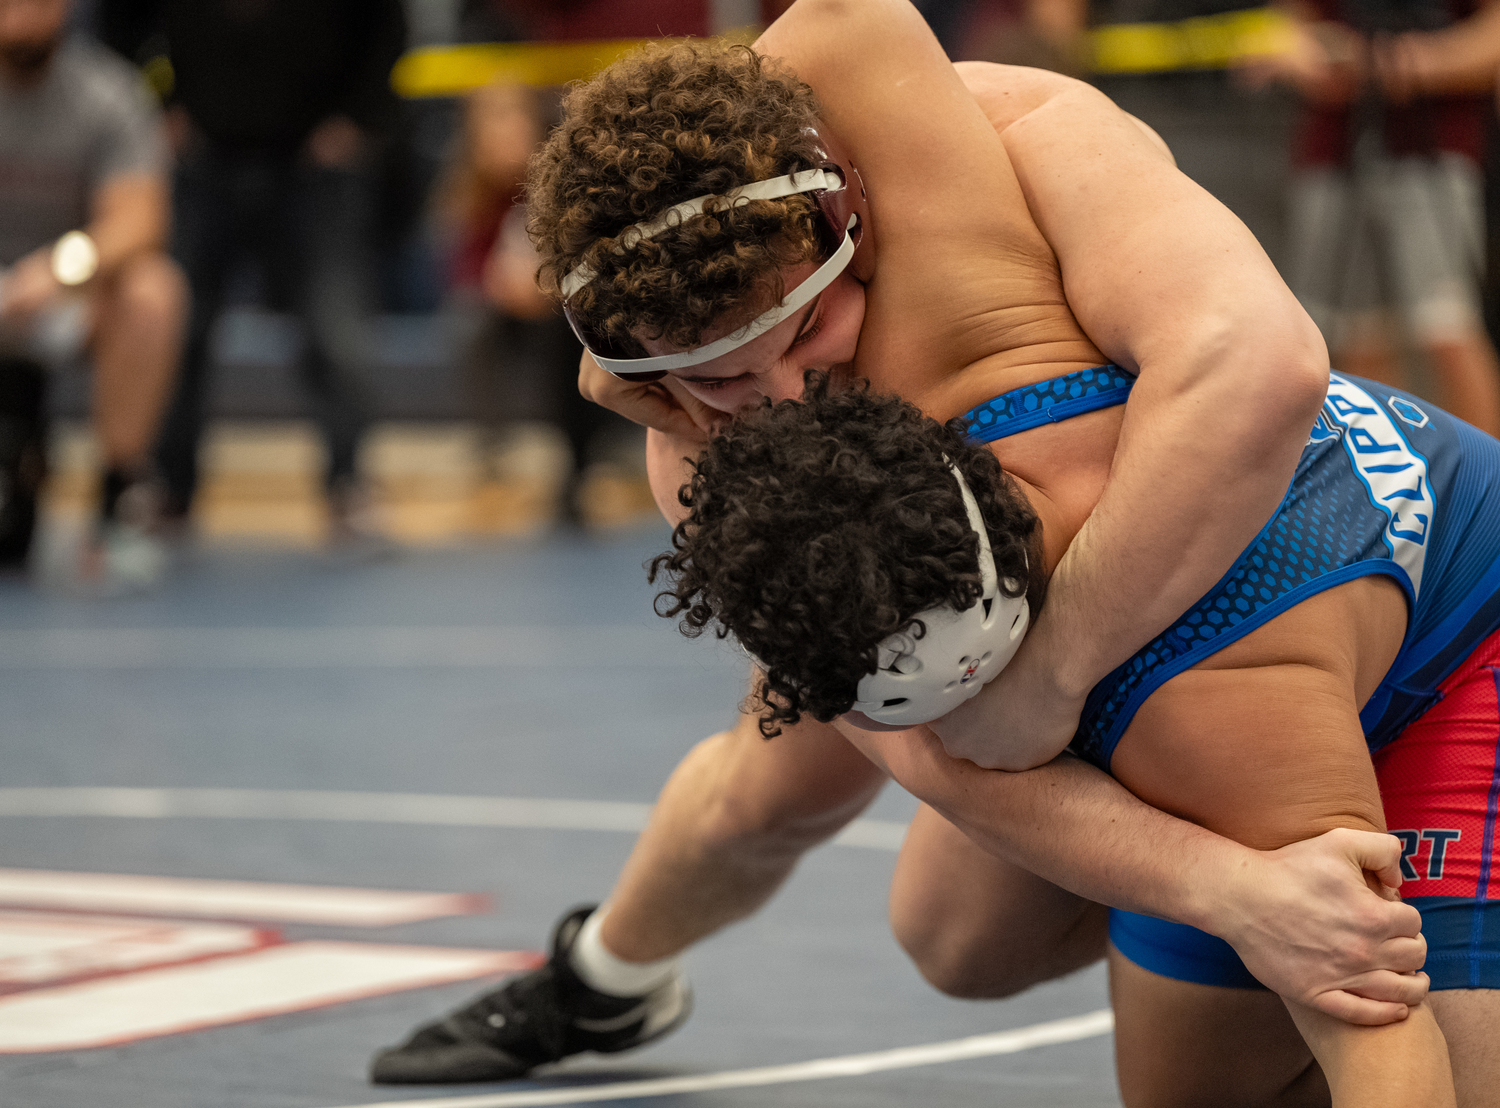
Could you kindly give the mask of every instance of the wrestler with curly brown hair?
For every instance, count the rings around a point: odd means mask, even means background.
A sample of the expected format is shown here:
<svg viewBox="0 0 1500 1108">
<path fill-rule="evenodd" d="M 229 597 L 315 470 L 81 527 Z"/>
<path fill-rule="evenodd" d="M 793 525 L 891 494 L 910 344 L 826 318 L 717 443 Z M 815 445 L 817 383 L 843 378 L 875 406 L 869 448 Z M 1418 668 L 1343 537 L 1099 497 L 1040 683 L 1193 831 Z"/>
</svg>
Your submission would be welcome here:
<svg viewBox="0 0 1500 1108">
<path fill-rule="evenodd" d="M 544 272 L 580 333 L 621 378 L 585 356 L 579 382 L 585 394 L 650 426 L 647 458 L 658 503 L 675 524 L 684 460 L 704 448 L 706 429 L 764 400 L 800 397 L 806 369 L 866 379 L 944 422 L 1015 388 L 1104 367 L 1139 380 L 1128 405 L 1025 431 L 994 446 L 1005 471 L 1059 496 L 1104 487 L 1049 584 L 1049 602 L 1010 666 L 973 701 L 983 725 L 942 732 L 950 751 L 989 766 L 1021 749 L 1056 749 L 1073 734 L 1086 691 L 1214 583 L 1279 502 L 1326 386 L 1326 351 L 1310 323 L 1243 225 L 1179 173 L 1155 138 L 1085 84 L 1034 70 L 950 63 L 907 0 L 800 0 L 749 50 L 703 43 L 649 48 L 576 89 L 537 163 L 529 199 Z M 944 891 L 926 878 L 963 861 L 965 903 L 943 902 L 945 987 L 999 996 L 1100 958 L 1106 943 L 1099 903 L 1128 903 L 1226 936 L 1275 989 L 1340 1016 L 1374 1023 L 1401 1018 L 1424 990 L 1410 978 L 1366 970 L 1411 970 L 1416 915 L 1369 893 L 1358 871 L 1392 866 L 1391 841 L 1380 836 L 1323 838 L 1277 853 L 1251 851 L 1144 805 L 1092 768 L 1059 762 L 1004 777 L 1007 800 L 995 816 L 1030 869 L 982 853 L 930 812 L 908 834 L 892 898 L 892 920 L 925 969 L 933 963 L 910 921 L 934 920 Z M 660 1035 L 687 1014 L 676 954 L 770 898 L 806 849 L 832 836 L 876 795 L 885 775 L 831 726 L 806 717 L 770 743 L 748 713 L 732 729 L 706 739 L 674 771 L 605 911 L 565 919 L 544 981 L 524 978 L 432 1026 L 377 1062 L 377 1080 L 430 1081 L 513 1075 L 580 1050 L 622 1050 Z M 526 1028 L 563 1027 L 540 1041 Z"/>
<path fill-rule="evenodd" d="M 1213 581 L 1275 505 L 1320 396 L 1327 356 L 1317 332 L 1242 224 L 1178 172 L 1156 138 L 1088 86 L 1051 73 L 970 63 L 953 67 L 905 0 L 802 0 L 751 48 L 710 43 L 662 44 L 626 58 L 568 95 L 564 119 L 536 157 L 528 188 L 543 287 L 557 295 L 593 354 L 580 367 L 584 393 L 652 428 L 650 455 L 658 499 L 670 510 L 681 458 L 701 448 L 704 428 L 758 400 L 798 396 L 806 368 L 858 375 L 946 420 L 1018 385 L 1112 362 L 1143 379 L 1126 410 L 1116 469 L 1089 532 L 1054 584 L 1054 599 L 995 694 L 987 735 L 943 736 L 952 753 L 991 765 L 991 751 L 1040 734 L 1047 741 L 1072 732 L 1085 691 Z M 1007 444 L 1008 461 L 1056 476 L 1068 472 L 1071 440 L 1091 431 L 1074 426 Z M 746 197 L 736 190 L 831 171 L 840 186 Z M 1124 606 L 1105 582 L 1107 565 L 1142 581 L 1138 603 Z M 1148 542 L 1131 544 L 1129 521 L 1150 507 L 1162 524 Z M 1212 448 L 1194 434 L 1205 408 L 1222 414 Z"/>
</svg>

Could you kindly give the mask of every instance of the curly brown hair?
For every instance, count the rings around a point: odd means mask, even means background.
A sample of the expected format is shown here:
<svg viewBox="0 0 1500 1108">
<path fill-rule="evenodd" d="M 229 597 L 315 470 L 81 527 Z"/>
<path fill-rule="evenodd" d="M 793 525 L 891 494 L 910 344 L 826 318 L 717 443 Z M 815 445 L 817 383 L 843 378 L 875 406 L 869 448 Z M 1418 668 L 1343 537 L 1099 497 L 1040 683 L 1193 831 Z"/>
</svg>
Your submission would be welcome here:
<svg viewBox="0 0 1500 1108">
<path fill-rule="evenodd" d="M 709 443 L 678 499 L 691 511 L 672 533 L 672 549 L 649 562 L 650 580 L 666 574 L 671 588 L 656 597 L 658 615 L 681 618 L 682 633 L 694 638 L 710 628 L 720 639 L 732 634 L 761 664 L 764 675 L 750 702 L 766 738 L 807 713 L 824 723 L 852 708 L 860 679 L 876 671 L 879 644 L 895 632 L 926 633 L 915 615 L 943 604 L 964 611 L 980 599 L 979 545 L 948 461 L 962 471 L 985 520 L 1002 587 L 1011 597 L 1030 587 L 1041 560 L 1030 548 L 1040 529 L 1036 515 L 986 447 L 968 441 L 961 420 L 941 424 L 901 398 L 872 393 L 867 384 L 836 391 L 825 374 L 809 372 L 802 400 L 766 404 L 739 417 Z"/>
<path fill-rule="evenodd" d="M 641 332 L 685 349 L 700 344 L 704 330 L 716 320 L 748 316 L 782 299 L 781 271 L 821 254 L 817 203 L 804 193 L 776 200 L 755 200 L 731 208 L 710 204 L 705 213 L 617 255 L 617 237 L 630 225 L 654 218 L 676 203 L 819 165 L 817 139 L 806 129 L 815 125 L 818 108 L 811 90 L 777 62 L 740 45 L 700 41 L 646 46 L 571 91 L 564 102 L 564 118 L 532 160 L 527 189 L 531 233 L 542 258 L 538 276 L 543 289 L 556 297 L 563 277 L 582 262 L 598 275 L 570 300 L 574 314 L 630 352 L 644 354 L 635 336 Z"/>
</svg>

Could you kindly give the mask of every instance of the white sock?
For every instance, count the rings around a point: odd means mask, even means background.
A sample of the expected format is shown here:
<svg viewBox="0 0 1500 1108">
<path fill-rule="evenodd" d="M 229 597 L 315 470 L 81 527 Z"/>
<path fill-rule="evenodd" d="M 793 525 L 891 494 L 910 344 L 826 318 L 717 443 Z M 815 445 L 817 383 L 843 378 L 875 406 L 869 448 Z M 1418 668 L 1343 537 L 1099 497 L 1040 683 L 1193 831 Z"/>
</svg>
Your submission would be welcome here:
<svg viewBox="0 0 1500 1108">
<path fill-rule="evenodd" d="M 589 986 L 600 992 L 619 997 L 636 997 L 645 995 L 671 978 L 677 971 L 677 958 L 673 956 L 647 963 L 635 963 L 622 960 L 607 949 L 602 942 L 601 927 L 609 907 L 605 904 L 590 915 L 579 932 L 570 953 L 570 964 L 579 977 Z"/>
</svg>

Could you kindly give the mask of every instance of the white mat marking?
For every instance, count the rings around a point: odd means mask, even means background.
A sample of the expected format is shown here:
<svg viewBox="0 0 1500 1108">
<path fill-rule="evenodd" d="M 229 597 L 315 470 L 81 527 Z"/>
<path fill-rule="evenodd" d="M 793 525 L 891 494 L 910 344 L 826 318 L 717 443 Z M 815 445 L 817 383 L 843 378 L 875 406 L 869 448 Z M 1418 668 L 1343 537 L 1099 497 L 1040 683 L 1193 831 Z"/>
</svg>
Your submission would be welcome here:
<svg viewBox="0 0 1500 1108">
<path fill-rule="evenodd" d="M 485 898 L 471 895 L 144 876 L 21 869 L 0 869 L 0 904 L 81 911 L 138 913 L 150 915 L 242 920 L 267 920 L 367 927 L 386 926 L 485 910 Z"/>
<path fill-rule="evenodd" d="M 201 923 L 190 924 L 103 916 L 84 917 L 35 912 L 0 911 L 0 992 L 8 992 L 87 977 L 138 970 L 257 949 L 277 941 L 277 933 L 237 925 Z"/>
<path fill-rule="evenodd" d="M 222 818 L 377 823 L 638 833 L 646 824 L 652 805 L 626 802 L 373 792 L 189 788 L 64 787 L 0 788 L 0 816 L 155 818 Z M 832 840 L 839 845 L 884 850 L 900 850 L 907 825 L 894 821 L 857 819 Z"/>
<path fill-rule="evenodd" d="M 805 1062 L 707 1074 L 507 1093 L 367 1103 L 343 1108 L 539 1108 L 543 1106 L 591 1103 L 780 1084 L 844 1077 L 856 1077 L 881 1072 L 1014 1053 L 1039 1047 L 1076 1041 L 1110 1033 L 1114 1027 L 1112 1013 L 1108 1009 L 1022 1028 L 926 1045 L 820 1059 Z"/>
<path fill-rule="evenodd" d="M 0 997 L 0 1053 L 34 1053 L 102 1047 L 342 1003 L 370 996 L 535 966 L 537 957 L 526 953 L 302 941 L 247 954 Z"/>
</svg>

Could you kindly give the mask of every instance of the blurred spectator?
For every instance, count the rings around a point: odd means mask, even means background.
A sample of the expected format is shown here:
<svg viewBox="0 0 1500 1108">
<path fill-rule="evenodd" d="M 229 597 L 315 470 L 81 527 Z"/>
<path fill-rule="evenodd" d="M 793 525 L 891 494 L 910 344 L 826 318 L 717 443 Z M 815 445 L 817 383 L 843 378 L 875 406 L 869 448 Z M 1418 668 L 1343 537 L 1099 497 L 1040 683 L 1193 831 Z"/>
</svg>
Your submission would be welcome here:
<svg viewBox="0 0 1500 1108">
<path fill-rule="evenodd" d="M 969 58 L 1053 69 L 1089 79 L 1121 107 L 1153 128 L 1169 146 L 1181 170 L 1232 210 L 1252 231 L 1275 263 L 1285 257 L 1288 150 L 1293 104 L 1286 92 L 1253 87 L 1237 73 L 1267 10 L 1248 0 L 965 0 L 959 3 L 933 2 L 928 14 L 955 59 Z"/>
<path fill-rule="evenodd" d="M 1318 0 L 1298 32 L 1295 49 L 1278 60 L 1274 71 L 1303 92 L 1305 107 L 1297 140 L 1293 195 L 1294 249 L 1289 281 L 1323 329 L 1339 368 L 1388 381 L 1399 380 L 1403 339 L 1425 355 L 1441 405 L 1491 434 L 1500 434 L 1500 370 L 1483 324 L 1480 294 L 1485 241 L 1481 171 L 1489 92 L 1500 64 L 1500 9 L 1493 5 L 1478 11 L 1466 0 L 1395 4 L 1364 0 Z"/>
<path fill-rule="evenodd" d="M 405 45 L 405 22 L 400 0 L 102 0 L 101 22 L 120 44 L 138 55 L 154 33 L 164 41 L 172 79 L 168 120 L 178 157 L 174 251 L 186 271 L 195 299 L 178 388 L 157 448 L 171 512 L 185 517 L 196 488 L 212 326 L 223 303 L 227 280 L 247 253 L 261 262 L 275 305 L 291 307 L 304 327 L 301 376 L 311 393 L 327 449 L 326 484 L 334 542 L 369 535 L 368 497 L 356 480 L 356 451 L 370 418 L 365 379 L 370 359 L 372 162 L 397 106 L 387 78 Z"/>
<path fill-rule="evenodd" d="M 611 0 L 463 0 L 461 19 L 466 38 L 476 41 L 514 39 L 554 41 L 675 36 L 705 36 L 757 23 L 762 14 L 755 0 L 636 0 L 627 3 Z"/>
<path fill-rule="evenodd" d="M 149 584 L 161 570 L 161 553 L 151 532 L 150 448 L 177 361 L 186 297 L 181 274 L 162 250 L 168 227 L 166 153 L 159 113 L 138 72 L 100 46 L 65 35 L 69 0 L 0 0 L 0 281 L 0 563 L 14 565 L 25 559 L 35 516 L 35 496 L 43 471 L 42 375 L 49 364 L 69 360 L 86 350 L 93 361 L 93 421 L 105 466 L 98 522 L 85 554 L 85 571 L 125 587 Z"/>
<path fill-rule="evenodd" d="M 1085 31 L 1090 16 L 1087 0 L 937 0 L 918 5 L 953 60 L 980 60 L 1047 69 L 1084 77 L 1087 62 Z"/>
<path fill-rule="evenodd" d="M 451 241 L 450 278 L 455 311 L 466 318 L 462 357 L 465 381 L 477 416 L 486 433 L 485 454 L 491 466 L 499 466 L 511 448 L 523 445 L 529 425 L 546 424 L 559 428 L 566 437 L 571 461 L 571 480 L 561 493 L 562 513 L 573 522 L 580 518 L 579 493 L 586 467 L 610 449 L 610 439 L 630 431 L 630 425 L 612 413 L 583 400 L 576 386 L 581 347 L 555 306 L 536 286 L 537 257 L 525 230 L 526 214 L 521 198 L 528 159 L 545 135 L 548 95 L 523 86 L 499 83 L 476 90 L 465 101 L 461 142 L 439 199 L 439 214 Z"/>
</svg>

